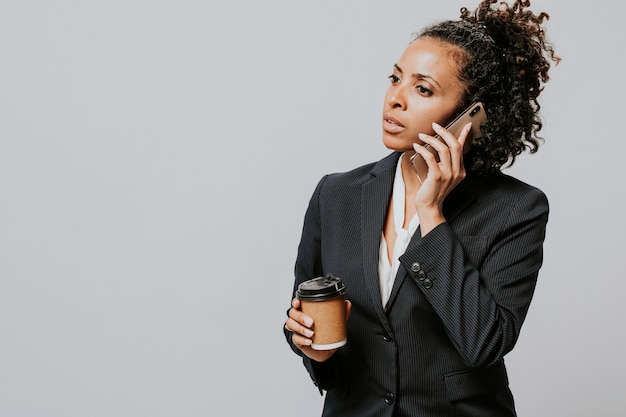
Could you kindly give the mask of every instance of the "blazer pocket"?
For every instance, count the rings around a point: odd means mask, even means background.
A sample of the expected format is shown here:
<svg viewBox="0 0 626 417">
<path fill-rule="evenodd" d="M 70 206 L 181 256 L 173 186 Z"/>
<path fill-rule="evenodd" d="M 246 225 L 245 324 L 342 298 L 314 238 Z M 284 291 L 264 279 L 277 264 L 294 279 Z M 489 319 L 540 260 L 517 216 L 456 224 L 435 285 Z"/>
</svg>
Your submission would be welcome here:
<svg viewBox="0 0 626 417">
<path fill-rule="evenodd" d="M 444 376 L 448 396 L 451 401 L 455 401 L 496 392 L 508 387 L 509 381 L 504 362 L 502 361 L 488 368 L 475 369 L 450 373 Z"/>
</svg>

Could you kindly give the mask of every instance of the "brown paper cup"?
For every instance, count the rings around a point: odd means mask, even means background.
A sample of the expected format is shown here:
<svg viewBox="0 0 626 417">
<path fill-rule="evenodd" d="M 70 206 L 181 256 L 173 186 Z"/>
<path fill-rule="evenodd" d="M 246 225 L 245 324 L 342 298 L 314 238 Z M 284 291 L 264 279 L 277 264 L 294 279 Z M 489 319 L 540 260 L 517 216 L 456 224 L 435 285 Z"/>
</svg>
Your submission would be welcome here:
<svg viewBox="0 0 626 417">
<path fill-rule="evenodd" d="M 299 285 L 296 295 L 301 301 L 301 310 L 313 319 L 313 328 L 314 333 L 311 348 L 318 350 L 328 350 L 340 347 L 347 343 L 347 330 L 345 296 L 345 288 L 340 278 L 332 276 L 325 276 L 306 281 Z"/>
</svg>

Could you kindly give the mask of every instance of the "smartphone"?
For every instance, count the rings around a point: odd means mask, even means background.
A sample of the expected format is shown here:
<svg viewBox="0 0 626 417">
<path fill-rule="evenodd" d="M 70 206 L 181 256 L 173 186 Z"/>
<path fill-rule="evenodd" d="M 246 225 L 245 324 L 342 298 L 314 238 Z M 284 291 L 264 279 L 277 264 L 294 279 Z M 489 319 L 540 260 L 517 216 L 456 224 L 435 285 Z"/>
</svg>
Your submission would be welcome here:
<svg viewBox="0 0 626 417">
<path fill-rule="evenodd" d="M 480 127 L 487 122 L 487 117 L 484 106 L 481 102 L 475 102 L 464 110 L 447 125 L 446 129 L 452 133 L 457 138 L 461 130 L 467 123 L 472 122 L 471 129 L 465 142 L 463 152 L 467 153 L 471 147 L 471 142 L 476 138 L 481 137 L 481 132 Z M 420 154 L 414 154 L 410 160 L 412 165 L 419 179 L 423 182 L 427 176 L 428 168 Z M 423 146 L 437 156 L 436 150 L 427 144 Z M 442 140 L 437 134 L 436 137 Z"/>
</svg>

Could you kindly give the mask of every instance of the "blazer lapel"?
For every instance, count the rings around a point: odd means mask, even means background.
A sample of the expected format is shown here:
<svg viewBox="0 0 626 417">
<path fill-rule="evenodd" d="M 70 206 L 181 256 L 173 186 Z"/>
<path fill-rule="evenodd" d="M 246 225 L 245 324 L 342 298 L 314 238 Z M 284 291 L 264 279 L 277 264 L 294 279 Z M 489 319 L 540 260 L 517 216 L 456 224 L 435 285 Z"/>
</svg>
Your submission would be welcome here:
<svg viewBox="0 0 626 417">
<path fill-rule="evenodd" d="M 370 179 L 363 184 L 361 190 L 361 228 L 363 247 L 363 274 L 365 283 L 377 314 L 387 331 L 391 333 L 391 329 L 383 308 L 379 288 L 378 265 L 381 234 L 383 229 L 386 214 L 392 190 L 395 170 L 400 153 L 394 153 L 375 164 L 370 174 Z"/>
</svg>

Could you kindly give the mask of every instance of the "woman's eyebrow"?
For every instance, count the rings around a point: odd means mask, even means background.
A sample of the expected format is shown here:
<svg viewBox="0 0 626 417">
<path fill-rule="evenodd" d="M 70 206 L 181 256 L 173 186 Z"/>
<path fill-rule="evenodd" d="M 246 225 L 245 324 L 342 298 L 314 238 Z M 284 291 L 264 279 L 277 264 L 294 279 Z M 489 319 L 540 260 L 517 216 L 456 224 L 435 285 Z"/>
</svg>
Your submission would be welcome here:
<svg viewBox="0 0 626 417">
<path fill-rule="evenodd" d="M 416 73 L 411 76 L 417 80 L 426 79 L 430 80 L 440 88 L 441 88 L 441 86 L 437 80 L 436 80 L 431 76 L 424 74 Z M 403 73 L 402 69 L 397 65 L 399 64 L 394 64 L 394 68 L 401 74 L 403 74 Z"/>
</svg>

